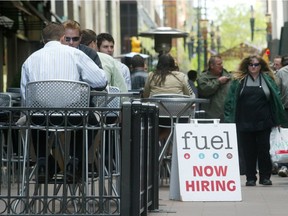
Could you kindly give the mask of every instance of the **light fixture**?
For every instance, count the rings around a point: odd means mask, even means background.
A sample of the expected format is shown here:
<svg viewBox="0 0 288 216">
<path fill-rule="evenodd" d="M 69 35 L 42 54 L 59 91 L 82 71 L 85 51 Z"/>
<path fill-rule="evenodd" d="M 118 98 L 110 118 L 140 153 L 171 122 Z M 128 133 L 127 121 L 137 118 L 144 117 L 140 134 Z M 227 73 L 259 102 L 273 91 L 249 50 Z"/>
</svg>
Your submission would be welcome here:
<svg viewBox="0 0 288 216">
<path fill-rule="evenodd" d="M 159 28 L 152 29 L 146 32 L 143 32 L 138 35 L 142 37 L 147 37 L 154 38 L 154 48 L 156 52 L 160 54 L 167 53 L 171 50 L 172 44 L 172 38 L 179 38 L 184 37 L 184 38 L 188 36 L 188 33 L 169 27 L 157 27 Z"/>
</svg>

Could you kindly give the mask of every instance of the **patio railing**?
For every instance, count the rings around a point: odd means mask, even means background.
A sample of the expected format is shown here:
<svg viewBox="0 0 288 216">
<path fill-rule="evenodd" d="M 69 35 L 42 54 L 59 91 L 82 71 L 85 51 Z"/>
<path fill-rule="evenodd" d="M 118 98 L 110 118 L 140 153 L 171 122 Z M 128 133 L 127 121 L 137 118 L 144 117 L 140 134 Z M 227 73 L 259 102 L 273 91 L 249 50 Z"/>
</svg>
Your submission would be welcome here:
<svg viewBox="0 0 288 216">
<path fill-rule="evenodd" d="M 0 158 L 1 171 L 0 176 L 0 215 L 32 215 L 36 214 L 49 215 L 61 215 L 65 214 L 78 215 L 121 215 L 126 216 L 147 215 L 149 210 L 158 209 L 159 176 L 158 171 L 158 107 L 136 101 L 134 102 L 125 102 L 120 109 L 108 108 L 54 109 L 33 109 L 19 107 L 1 108 L 0 117 Z M 23 122 L 18 122 L 20 115 Z M 98 121 L 91 121 L 95 116 Z"/>
</svg>

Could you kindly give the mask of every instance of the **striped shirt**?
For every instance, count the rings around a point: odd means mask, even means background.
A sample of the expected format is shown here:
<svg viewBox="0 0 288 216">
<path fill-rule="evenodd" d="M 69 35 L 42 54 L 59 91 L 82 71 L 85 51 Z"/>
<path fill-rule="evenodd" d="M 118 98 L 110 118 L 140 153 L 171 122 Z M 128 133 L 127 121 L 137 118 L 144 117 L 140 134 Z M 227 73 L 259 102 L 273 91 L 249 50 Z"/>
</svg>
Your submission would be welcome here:
<svg viewBox="0 0 288 216">
<path fill-rule="evenodd" d="M 21 77 L 21 95 L 23 100 L 25 100 L 25 88 L 27 83 L 33 81 L 47 80 L 56 79 L 68 80 L 81 81 L 87 82 L 92 88 L 98 88 L 105 87 L 107 83 L 106 73 L 96 65 L 86 54 L 79 50 L 62 44 L 58 41 L 50 41 L 41 49 L 35 52 L 31 55 L 27 59 L 22 66 Z"/>
</svg>

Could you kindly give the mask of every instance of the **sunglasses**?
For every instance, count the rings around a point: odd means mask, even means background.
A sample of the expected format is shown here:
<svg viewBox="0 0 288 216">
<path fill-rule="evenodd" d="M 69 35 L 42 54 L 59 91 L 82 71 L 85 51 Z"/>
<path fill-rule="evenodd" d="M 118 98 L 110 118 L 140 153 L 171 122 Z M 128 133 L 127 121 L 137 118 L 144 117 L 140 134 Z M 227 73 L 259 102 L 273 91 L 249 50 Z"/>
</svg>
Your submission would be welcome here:
<svg viewBox="0 0 288 216">
<path fill-rule="evenodd" d="M 65 37 L 66 42 L 70 42 L 72 40 L 74 42 L 75 42 L 79 41 L 80 37 Z"/>
<path fill-rule="evenodd" d="M 256 63 L 254 64 L 250 63 L 249 66 L 253 67 L 257 67 L 261 64 L 260 63 Z"/>
</svg>

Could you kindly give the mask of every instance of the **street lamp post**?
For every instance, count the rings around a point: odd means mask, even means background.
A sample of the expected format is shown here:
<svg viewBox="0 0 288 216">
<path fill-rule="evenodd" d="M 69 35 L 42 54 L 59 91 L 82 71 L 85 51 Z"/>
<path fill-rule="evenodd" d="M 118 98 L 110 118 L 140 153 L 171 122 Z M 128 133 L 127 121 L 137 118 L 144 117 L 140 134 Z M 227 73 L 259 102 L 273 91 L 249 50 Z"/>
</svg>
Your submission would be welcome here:
<svg viewBox="0 0 288 216">
<path fill-rule="evenodd" d="M 221 44 L 221 35 L 220 28 L 218 25 L 216 28 L 216 36 L 217 50 L 217 54 L 221 53 L 220 52 Z"/>
<path fill-rule="evenodd" d="M 208 43 L 207 39 L 208 31 L 208 19 L 203 19 L 199 22 L 201 22 L 201 29 L 203 38 L 204 46 L 204 69 L 206 68 L 207 64 L 207 53 L 208 55 L 207 51 Z"/>
<path fill-rule="evenodd" d="M 187 42 L 188 47 L 188 51 L 189 59 L 190 61 L 193 57 L 194 53 L 194 46 L 195 38 L 193 29 L 193 25 L 191 28 L 191 31 L 189 35 L 190 40 L 191 41 Z"/>
<path fill-rule="evenodd" d="M 202 49 L 203 47 L 204 55 L 204 69 L 206 68 L 207 64 L 207 54 L 208 42 L 207 38 L 208 30 L 208 21 L 206 18 L 206 9 L 207 11 L 206 4 L 206 0 L 204 0 L 204 8 L 202 7 L 201 0 L 198 0 L 197 15 L 197 50 L 198 66 L 197 70 L 199 74 L 201 70 L 201 55 Z M 202 19 L 202 13 L 203 13 L 204 17 L 204 19 Z M 202 11 L 202 9 L 204 9 L 204 13 Z M 203 45 L 202 43 L 203 40 Z"/>
<path fill-rule="evenodd" d="M 250 20 L 251 34 L 251 41 L 255 40 L 254 39 L 254 35 L 255 25 L 254 10 L 252 4 L 251 7 L 251 15 Z"/>
<path fill-rule="evenodd" d="M 271 42 L 272 38 L 272 25 L 271 18 L 271 14 L 266 13 L 268 14 L 264 15 L 266 16 L 266 25 L 267 25 L 266 29 L 267 37 L 266 35 L 267 42 L 267 46 L 269 46 L 269 42 Z"/>
<path fill-rule="evenodd" d="M 216 36 L 215 31 L 214 23 L 212 20 L 211 25 L 210 33 L 211 39 L 211 50 L 212 52 L 216 52 L 215 37 Z"/>
<path fill-rule="evenodd" d="M 197 55 L 198 65 L 197 70 L 199 74 L 201 70 L 201 35 L 202 37 L 201 33 L 200 26 L 201 13 L 201 9 L 199 5 L 199 2 L 201 1 L 198 0 L 197 17 Z"/>
</svg>

